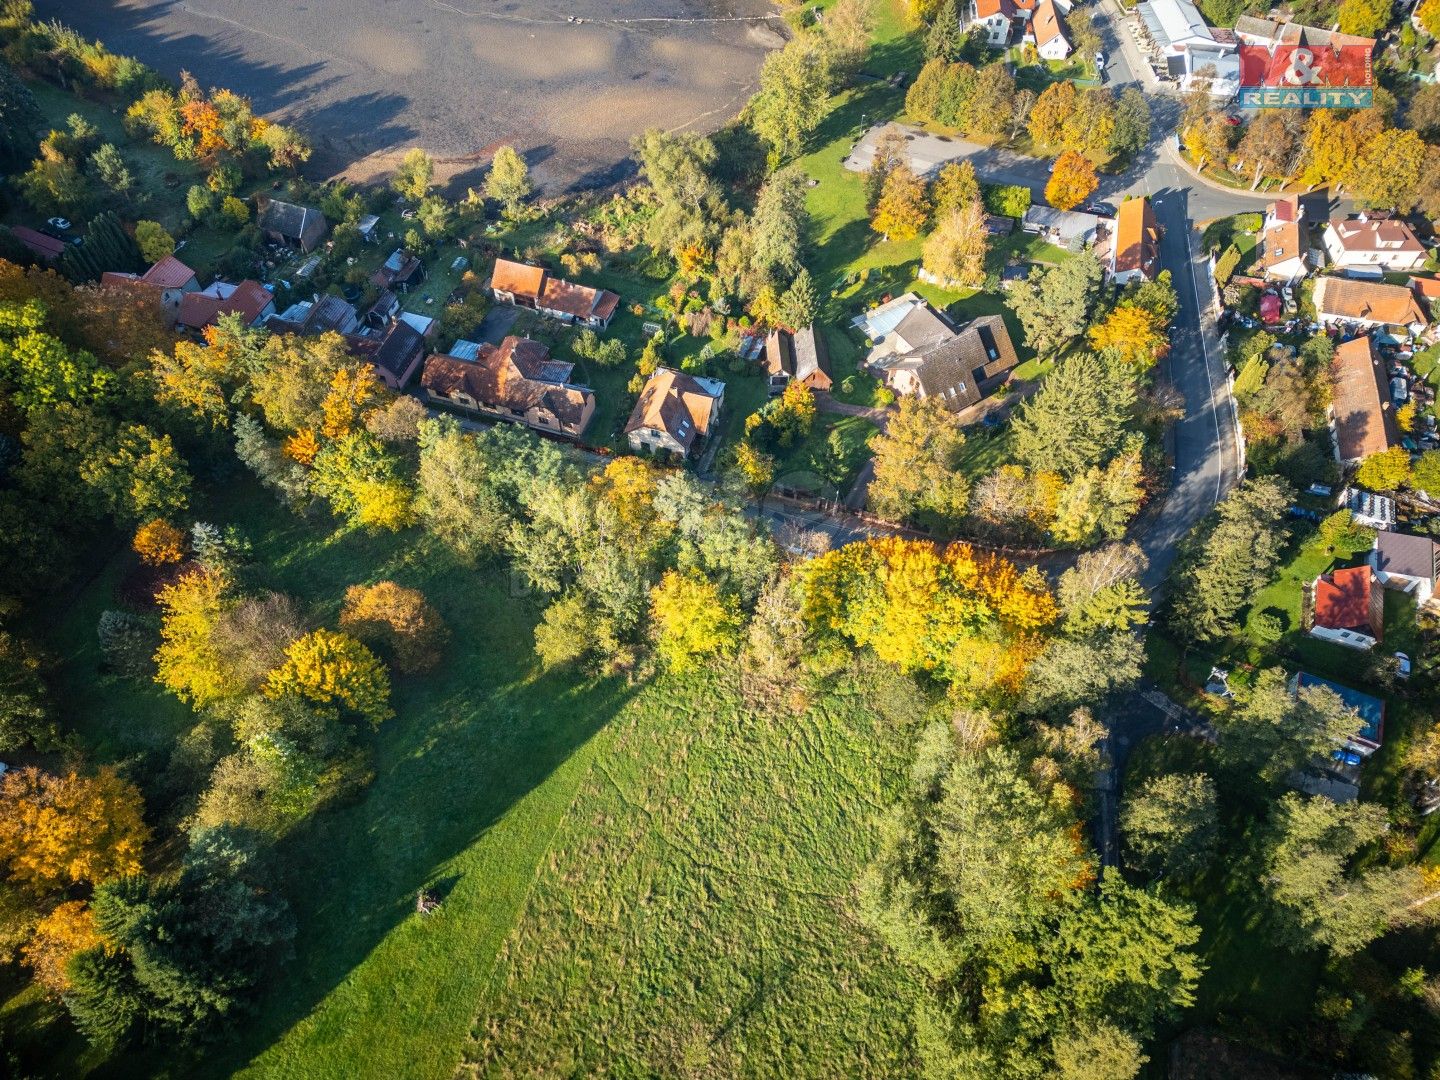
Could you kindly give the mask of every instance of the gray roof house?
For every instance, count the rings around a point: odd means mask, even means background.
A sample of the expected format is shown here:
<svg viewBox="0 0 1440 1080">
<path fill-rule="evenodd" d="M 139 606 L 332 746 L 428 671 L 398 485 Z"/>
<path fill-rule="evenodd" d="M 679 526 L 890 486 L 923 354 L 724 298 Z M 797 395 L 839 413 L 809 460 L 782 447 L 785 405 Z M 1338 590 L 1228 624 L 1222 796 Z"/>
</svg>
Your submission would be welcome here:
<svg viewBox="0 0 1440 1080">
<path fill-rule="evenodd" d="M 898 393 L 940 398 L 949 411 L 958 413 L 982 400 L 1004 383 L 1019 361 L 1003 318 L 998 315 L 981 316 L 957 328 L 923 301 L 916 300 L 901 313 L 879 309 L 868 314 L 876 317 L 868 326 L 881 335 L 867 359 L 864 367 Z"/>
<path fill-rule="evenodd" d="M 1440 545 L 1430 538 L 1389 531 L 1378 532 L 1369 560 L 1381 584 L 1388 588 L 1411 592 L 1418 604 L 1425 605 L 1434 594 L 1436 581 L 1440 576 Z"/>
<path fill-rule="evenodd" d="M 1077 211 L 1060 210 L 1050 206 L 1032 205 L 1026 211 L 1022 225 L 1023 232 L 1038 234 L 1048 242 L 1068 250 L 1078 250 L 1087 244 L 1093 244 L 1103 237 L 1113 235 L 1115 226 L 1114 218 Z"/>
<path fill-rule="evenodd" d="M 832 387 L 832 372 L 828 350 L 824 337 L 811 325 L 793 334 L 783 330 L 776 330 L 770 334 L 765 344 L 764 367 L 770 379 L 771 393 L 779 393 L 791 379 L 800 381 L 812 390 L 827 391 Z"/>
<path fill-rule="evenodd" d="M 327 225 L 324 216 L 319 210 L 279 200 L 272 199 L 261 209 L 257 224 L 269 240 L 298 248 L 301 252 L 310 253 L 326 235 Z"/>
</svg>

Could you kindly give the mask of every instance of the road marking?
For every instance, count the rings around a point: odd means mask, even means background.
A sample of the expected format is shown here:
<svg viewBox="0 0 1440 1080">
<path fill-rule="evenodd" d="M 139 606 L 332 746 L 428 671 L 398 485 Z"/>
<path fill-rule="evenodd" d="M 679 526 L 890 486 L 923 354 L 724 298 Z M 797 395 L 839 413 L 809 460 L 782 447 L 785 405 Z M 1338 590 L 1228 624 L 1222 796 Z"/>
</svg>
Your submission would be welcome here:
<svg viewBox="0 0 1440 1080">
<path fill-rule="evenodd" d="M 1217 467 L 1215 503 L 1221 500 L 1224 472 L 1222 462 L 1224 451 L 1215 399 L 1213 380 L 1209 370 L 1210 360 L 1204 333 L 1203 319 L 1195 273 L 1195 265 L 1191 245 L 1189 219 L 1187 214 L 1184 219 L 1186 224 L 1184 235 L 1189 276 L 1194 300 L 1197 321 L 1196 325 L 1201 347 L 1216 435 Z"/>
</svg>

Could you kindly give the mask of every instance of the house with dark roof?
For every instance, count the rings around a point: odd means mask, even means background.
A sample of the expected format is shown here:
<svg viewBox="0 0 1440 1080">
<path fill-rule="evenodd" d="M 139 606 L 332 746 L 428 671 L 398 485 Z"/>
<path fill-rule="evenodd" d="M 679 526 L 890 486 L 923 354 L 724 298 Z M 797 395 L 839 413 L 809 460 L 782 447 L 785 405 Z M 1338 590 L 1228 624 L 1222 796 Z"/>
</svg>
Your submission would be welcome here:
<svg viewBox="0 0 1440 1080">
<path fill-rule="evenodd" d="M 693 376 L 669 367 L 658 367 L 645 384 L 625 428 L 627 439 L 633 451 L 665 451 L 686 457 L 716 429 L 724 399 L 725 384 L 718 380 Z"/>
<path fill-rule="evenodd" d="M 1422 268 L 1428 256 L 1426 249 L 1406 223 L 1398 218 L 1372 216 L 1363 213 L 1352 219 L 1332 219 L 1327 223 L 1324 233 L 1324 247 L 1332 264 L 1346 273 L 1376 277 L 1388 272 L 1412 272 Z"/>
<path fill-rule="evenodd" d="M 397 248 L 371 276 L 371 280 L 380 290 L 395 293 L 405 293 L 425 280 L 427 273 L 422 262 L 418 257 L 411 255 L 402 248 Z"/>
<path fill-rule="evenodd" d="M 832 372 L 827 343 L 823 335 L 812 325 L 793 334 L 784 330 L 774 330 L 766 340 L 763 365 L 769 379 L 771 394 L 780 393 L 791 380 L 798 381 L 815 391 L 829 391 L 833 384 Z"/>
<path fill-rule="evenodd" d="M 371 331 L 355 334 L 345 334 L 345 340 L 352 355 L 366 359 L 372 364 L 378 377 L 390 388 L 398 391 L 405 389 L 426 356 L 426 342 L 423 334 L 405 321 L 396 319 L 378 333 Z"/>
<path fill-rule="evenodd" d="M 1372 568 L 1367 565 L 1336 570 L 1320 576 L 1302 588 L 1302 626 L 1310 636 L 1362 651 L 1371 650 L 1383 637 L 1384 605 L 1383 590 L 1375 580 Z"/>
<path fill-rule="evenodd" d="M 395 294 L 386 290 L 381 292 L 373 304 L 361 315 L 361 320 L 365 325 L 377 329 L 382 329 L 399 316 L 402 310 L 401 302 Z"/>
<path fill-rule="evenodd" d="M 1400 436 L 1383 363 L 1367 335 L 1343 343 L 1336 348 L 1331 365 L 1333 393 L 1329 414 L 1336 460 L 1345 465 L 1357 463 L 1365 458 L 1399 444 Z"/>
<path fill-rule="evenodd" d="M 271 198 L 261 210 L 256 223 L 268 241 L 296 248 L 304 253 L 309 253 L 323 240 L 328 228 L 323 214 L 316 209 Z"/>
<path fill-rule="evenodd" d="M 566 323 L 580 325 L 599 330 L 607 329 L 618 307 L 620 296 L 607 290 L 590 288 L 552 277 L 543 267 L 497 258 L 490 283 L 491 294 L 497 301 L 528 308 Z"/>
<path fill-rule="evenodd" d="M 1421 606 L 1428 604 L 1434 595 L 1437 581 L 1440 577 L 1440 545 L 1430 538 L 1391 531 L 1378 532 L 1368 561 L 1377 579 L 1384 587 L 1410 593 Z"/>
<path fill-rule="evenodd" d="M 181 298 L 176 320 L 178 326 L 193 332 L 198 332 L 215 323 L 222 315 L 237 314 L 245 326 L 256 326 L 275 313 L 274 294 L 259 283 L 249 278 L 237 284 L 217 281 L 203 290 L 185 293 Z"/>
<path fill-rule="evenodd" d="M 297 301 L 279 315 L 268 320 L 266 326 L 276 333 L 319 334 L 332 331 L 343 335 L 358 332 L 359 319 L 355 308 L 341 297 L 329 293 L 316 295 L 312 300 Z"/>
<path fill-rule="evenodd" d="M 982 400 L 1002 386 L 1018 363 L 1017 353 L 1001 315 L 980 316 L 957 329 L 921 300 L 911 306 L 871 350 L 864 367 L 898 394 L 940 398 L 949 412 L 958 413 Z"/>
<path fill-rule="evenodd" d="M 582 434 L 594 413 L 595 397 L 591 389 L 569 382 L 574 365 L 552 359 L 545 344 L 508 335 L 500 345 L 480 344 L 472 361 L 445 354 L 432 355 L 426 362 L 420 383 L 429 399 L 545 431 L 576 437 Z"/>
<path fill-rule="evenodd" d="M 394 390 L 403 390 L 418 370 L 426 354 L 425 336 L 416 328 L 398 317 L 378 326 L 362 326 L 355 308 L 342 298 L 331 294 L 319 294 L 314 300 L 297 302 L 277 317 L 270 317 L 263 325 L 273 333 L 290 333 L 309 336 L 332 332 L 342 335 L 351 355 L 372 364 L 378 377 Z"/>
</svg>

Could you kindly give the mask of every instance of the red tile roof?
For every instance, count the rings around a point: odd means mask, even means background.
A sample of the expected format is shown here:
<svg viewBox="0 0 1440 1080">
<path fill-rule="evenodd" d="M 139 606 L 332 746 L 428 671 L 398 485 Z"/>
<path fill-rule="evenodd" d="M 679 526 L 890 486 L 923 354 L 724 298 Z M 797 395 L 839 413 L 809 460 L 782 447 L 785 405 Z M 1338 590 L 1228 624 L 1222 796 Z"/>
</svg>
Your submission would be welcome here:
<svg viewBox="0 0 1440 1080">
<path fill-rule="evenodd" d="M 497 412 L 538 410 L 555 416 L 561 427 L 574 432 L 582 430 L 594 397 L 591 389 L 568 382 L 574 365 L 550 359 L 548 348 L 542 343 L 507 335 L 500 346 L 482 344 L 473 362 L 442 354 L 434 354 L 426 361 L 421 382 L 422 387 L 446 398 L 459 390 L 484 407 Z"/>
<path fill-rule="evenodd" d="M 1155 262 L 1158 257 L 1159 233 L 1153 209 L 1148 198 L 1142 197 L 1122 201 L 1117 214 L 1115 270 L 1118 274 L 1139 269 L 1147 278 L 1152 276 Z"/>
<path fill-rule="evenodd" d="M 504 259 L 497 258 L 491 280 L 491 289 L 526 297 L 532 300 L 538 300 L 544 286 L 546 272 L 544 268 Z"/>
<path fill-rule="evenodd" d="M 11 230 L 12 234 L 37 256 L 46 261 L 52 261 L 62 253 L 65 247 L 64 242 L 25 226 L 14 226 Z"/>
<path fill-rule="evenodd" d="M 1064 40 L 1064 36 L 1056 7 L 1052 0 L 1041 0 L 1035 7 L 1031 25 L 1037 47 L 1042 47 L 1053 39 L 1058 37 Z"/>
<path fill-rule="evenodd" d="M 186 293 L 181 299 L 177 320 L 182 325 L 196 329 L 211 325 L 222 315 L 234 312 L 239 313 L 246 325 L 253 323 L 273 300 L 273 295 L 258 282 L 247 279 L 239 284 L 228 298 L 222 299 L 197 292 Z"/>
<path fill-rule="evenodd" d="M 182 288 L 196 276 L 194 271 L 173 255 L 167 255 L 147 270 L 140 278 L 142 282 L 162 288 Z"/>
<path fill-rule="evenodd" d="M 1299 221 L 1301 216 L 1298 196 L 1290 195 L 1275 201 L 1267 206 L 1267 215 L 1278 223 L 1291 223 Z"/>
<path fill-rule="evenodd" d="M 1339 569 L 1318 578 L 1315 584 L 1314 615 L 1316 625 L 1330 629 L 1369 629 L 1371 593 L 1371 570 L 1368 565 L 1346 569 Z"/>
<path fill-rule="evenodd" d="M 1374 323 L 1405 325 L 1426 322 L 1426 317 L 1411 291 L 1403 286 L 1332 276 L 1322 276 L 1317 280 L 1314 292 L 1314 304 L 1320 314 L 1345 319 L 1365 320 Z"/>
<path fill-rule="evenodd" d="M 1336 349 L 1332 363 L 1334 429 L 1341 461 L 1355 461 L 1388 449 L 1399 442 L 1389 392 L 1382 365 L 1372 349 L 1370 339 L 1362 336 L 1342 344 Z"/>
<path fill-rule="evenodd" d="M 546 278 L 539 302 L 540 306 L 548 310 L 559 311 L 576 318 L 587 319 L 596 316 L 602 319 L 608 318 L 614 312 L 619 300 L 619 296 L 606 290 L 599 290 L 554 278 Z"/>
</svg>

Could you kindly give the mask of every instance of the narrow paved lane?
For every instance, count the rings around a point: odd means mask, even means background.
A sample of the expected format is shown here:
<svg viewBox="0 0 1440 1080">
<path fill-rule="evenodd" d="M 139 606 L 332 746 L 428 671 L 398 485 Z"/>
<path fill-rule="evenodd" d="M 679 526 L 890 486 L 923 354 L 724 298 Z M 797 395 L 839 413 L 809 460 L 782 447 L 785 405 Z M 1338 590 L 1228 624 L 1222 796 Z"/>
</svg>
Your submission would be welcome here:
<svg viewBox="0 0 1440 1080">
<path fill-rule="evenodd" d="M 1202 221 L 1260 207 L 1264 203 L 1250 194 L 1217 190 L 1195 180 L 1172 159 L 1164 144 L 1174 135 L 1180 112 L 1177 98 L 1140 77 L 1138 50 L 1121 36 L 1128 34 L 1108 3 L 1097 8 L 1096 25 L 1105 43 L 1108 61 L 1107 84 L 1118 93 L 1133 85 L 1146 93 L 1152 112 L 1152 140 L 1130 172 L 1107 184 L 1101 193 L 1113 199 L 1129 194 L 1150 196 L 1164 234 L 1161 243 L 1161 265 L 1170 271 L 1180 304 L 1169 351 L 1161 371 L 1183 400 L 1183 415 L 1171 430 L 1172 485 L 1161 508 L 1139 540 L 1151 563 L 1143 580 L 1153 594 L 1165 582 L 1179 539 L 1223 497 L 1240 475 L 1239 451 L 1223 352 L 1215 333 L 1216 302 L 1197 225 Z"/>
</svg>

